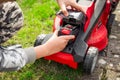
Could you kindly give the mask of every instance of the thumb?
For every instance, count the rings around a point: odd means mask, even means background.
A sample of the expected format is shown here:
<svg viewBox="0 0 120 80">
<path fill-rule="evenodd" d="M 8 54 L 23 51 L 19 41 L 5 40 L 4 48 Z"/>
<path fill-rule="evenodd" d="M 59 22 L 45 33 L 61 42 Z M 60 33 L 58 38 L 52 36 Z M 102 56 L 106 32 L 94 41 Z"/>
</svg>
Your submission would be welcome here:
<svg viewBox="0 0 120 80">
<path fill-rule="evenodd" d="M 61 10 L 65 16 L 68 16 L 68 11 L 67 13 L 66 6 L 64 4 L 62 7 L 61 5 Z"/>
<path fill-rule="evenodd" d="M 68 16 L 68 12 L 67 12 L 65 3 L 61 1 L 58 0 L 58 3 L 61 9 L 61 10 L 65 16 Z"/>
<path fill-rule="evenodd" d="M 56 36 L 58 36 L 58 30 L 55 30 L 53 35 Z"/>
</svg>

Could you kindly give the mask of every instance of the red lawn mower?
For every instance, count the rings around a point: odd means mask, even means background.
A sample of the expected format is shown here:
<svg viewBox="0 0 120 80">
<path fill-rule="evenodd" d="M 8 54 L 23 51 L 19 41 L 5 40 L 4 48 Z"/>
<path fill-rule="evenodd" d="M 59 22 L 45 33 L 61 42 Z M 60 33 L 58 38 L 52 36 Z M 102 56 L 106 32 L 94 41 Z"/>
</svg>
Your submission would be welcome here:
<svg viewBox="0 0 120 80">
<path fill-rule="evenodd" d="M 55 18 L 53 27 L 53 31 L 57 29 L 59 30 L 58 36 L 65 35 L 69 35 L 71 34 L 76 36 L 75 40 L 70 40 L 68 43 L 68 44 L 64 50 L 53 55 L 45 57 L 45 59 L 50 60 L 56 61 L 56 62 L 67 65 L 75 69 L 77 69 L 80 62 L 83 62 L 83 68 L 86 73 L 91 74 L 94 70 L 98 57 L 98 53 L 106 48 L 106 47 L 108 43 L 108 36 L 110 33 L 112 23 L 115 17 L 112 13 L 115 9 L 119 1 L 120 0 L 77 0 L 78 4 L 82 5 L 83 6 L 87 6 L 87 8 L 86 15 L 81 12 L 76 11 L 74 10 L 68 9 L 69 14 L 67 17 L 63 15 L 63 13 L 62 12 L 58 12 Z M 34 46 L 40 45 L 45 43 L 52 35 L 53 34 L 49 34 L 45 36 L 43 35 L 38 36 L 38 37 L 35 42 Z"/>
</svg>

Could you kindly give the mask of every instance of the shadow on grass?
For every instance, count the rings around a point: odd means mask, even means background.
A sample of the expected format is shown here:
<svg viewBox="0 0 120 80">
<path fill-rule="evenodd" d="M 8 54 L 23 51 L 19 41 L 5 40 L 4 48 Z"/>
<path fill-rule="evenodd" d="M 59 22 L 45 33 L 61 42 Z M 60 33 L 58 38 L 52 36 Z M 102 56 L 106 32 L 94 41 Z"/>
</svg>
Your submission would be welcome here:
<svg viewBox="0 0 120 80">
<path fill-rule="evenodd" d="M 41 75 L 39 78 L 39 80 L 80 80 L 81 77 L 83 72 L 82 67 L 83 66 L 79 66 L 78 70 L 77 68 L 76 70 L 69 67 L 65 65 L 57 63 L 58 62 L 43 60 L 45 59 L 42 59 L 38 60 L 34 63 L 35 64 L 30 67 L 35 67 L 35 72 L 38 72 L 35 74 L 40 75 Z"/>
</svg>

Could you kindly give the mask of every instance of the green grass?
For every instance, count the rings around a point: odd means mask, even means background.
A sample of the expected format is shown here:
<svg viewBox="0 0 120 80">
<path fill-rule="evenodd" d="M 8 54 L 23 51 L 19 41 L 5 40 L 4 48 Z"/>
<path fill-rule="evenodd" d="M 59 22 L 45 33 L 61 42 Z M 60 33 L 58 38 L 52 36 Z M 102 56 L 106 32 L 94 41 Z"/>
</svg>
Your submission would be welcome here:
<svg viewBox="0 0 120 80">
<path fill-rule="evenodd" d="M 56 13 L 59 9 L 59 8 L 56 1 L 54 0 L 17 0 L 23 11 L 25 20 L 24 21 L 24 26 L 15 36 L 5 43 L 5 45 L 21 44 L 24 48 L 27 47 L 33 46 L 33 44 L 37 36 L 38 35 L 44 33 L 51 33 L 52 31 L 52 27 L 54 18 Z M 21 70 L 13 72 L 9 72 L 1 73 L 0 76 L 0 80 L 80 80 L 81 74 L 82 76 L 82 72 L 81 68 L 79 68 L 76 70 L 73 69 L 68 67 L 68 66 L 57 63 L 52 61 L 48 61 L 43 59 L 39 59 L 33 64 L 29 64 L 22 68 Z"/>
</svg>

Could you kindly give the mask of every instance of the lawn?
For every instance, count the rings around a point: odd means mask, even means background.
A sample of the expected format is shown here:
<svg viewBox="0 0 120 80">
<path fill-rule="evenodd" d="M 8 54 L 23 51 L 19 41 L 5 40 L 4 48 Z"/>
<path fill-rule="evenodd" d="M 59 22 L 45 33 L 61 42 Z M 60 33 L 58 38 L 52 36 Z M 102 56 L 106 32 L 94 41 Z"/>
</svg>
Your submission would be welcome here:
<svg viewBox="0 0 120 80">
<path fill-rule="evenodd" d="M 24 25 L 22 29 L 12 38 L 3 45 L 8 45 L 21 44 L 23 47 L 24 48 L 31 46 L 33 46 L 33 44 L 38 34 L 46 33 L 47 34 L 52 32 L 52 29 L 53 21 L 57 11 L 59 11 L 59 6 L 58 6 L 56 1 L 54 0 L 17 0 L 23 11 L 24 15 Z M 33 64 L 29 64 L 25 66 L 25 67 L 18 71 L 12 72 L 10 72 L 0 73 L 0 80 L 80 80 L 80 78 L 82 75 L 82 70 L 83 69 L 79 68 L 76 70 L 73 69 L 68 67 L 68 66 L 57 63 L 52 61 L 48 61 L 43 59 L 38 59 L 40 60 L 35 60 L 37 61 Z"/>
</svg>

